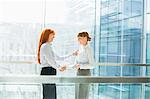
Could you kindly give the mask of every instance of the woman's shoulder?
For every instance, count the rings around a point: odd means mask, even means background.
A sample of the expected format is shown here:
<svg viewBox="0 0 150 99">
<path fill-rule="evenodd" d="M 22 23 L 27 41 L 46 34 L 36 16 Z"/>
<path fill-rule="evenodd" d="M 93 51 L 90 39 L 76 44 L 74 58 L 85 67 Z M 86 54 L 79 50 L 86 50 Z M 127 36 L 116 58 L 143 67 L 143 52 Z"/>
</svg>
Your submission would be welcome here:
<svg viewBox="0 0 150 99">
<path fill-rule="evenodd" d="M 87 45 L 86 49 L 88 53 L 93 53 L 92 48 L 90 45 Z"/>
<path fill-rule="evenodd" d="M 92 48 L 89 43 L 86 47 L 88 49 L 92 49 Z"/>
<path fill-rule="evenodd" d="M 47 46 L 47 44 L 45 43 L 41 45 L 41 49 L 45 49 Z"/>
</svg>

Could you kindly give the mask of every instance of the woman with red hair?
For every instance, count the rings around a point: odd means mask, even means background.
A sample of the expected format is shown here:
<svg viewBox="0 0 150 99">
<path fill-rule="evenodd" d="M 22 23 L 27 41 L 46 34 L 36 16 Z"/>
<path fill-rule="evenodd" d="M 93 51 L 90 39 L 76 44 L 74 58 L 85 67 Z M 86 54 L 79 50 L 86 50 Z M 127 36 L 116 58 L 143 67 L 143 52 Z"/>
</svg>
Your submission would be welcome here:
<svg viewBox="0 0 150 99">
<path fill-rule="evenodd" d="M 38 48 L 38 62 L 41 66 L 42 70 L 41 68 L 41 75 L 56 75 L 56 70 L 63 71 L 67 68 L 66 67 L 65 65 L 63 66 L 59 66 L 61 65 L 57 64 L 56 59 L 59 60 L 59 59 L 62 60 L 71 56 L 72 55 L 63 56 L 65 57 L 60 57 L 54 53 L 53 49 L 52 48 L 52 44 L 51 44 L 55 36 L 55 32 L 53 30 L 49 29 L 44 29 L 41 34 Z M 43 84 L 43 99 L 57 99 L 56 92 L 56 85 L 54 84 Z"/>
</svg>

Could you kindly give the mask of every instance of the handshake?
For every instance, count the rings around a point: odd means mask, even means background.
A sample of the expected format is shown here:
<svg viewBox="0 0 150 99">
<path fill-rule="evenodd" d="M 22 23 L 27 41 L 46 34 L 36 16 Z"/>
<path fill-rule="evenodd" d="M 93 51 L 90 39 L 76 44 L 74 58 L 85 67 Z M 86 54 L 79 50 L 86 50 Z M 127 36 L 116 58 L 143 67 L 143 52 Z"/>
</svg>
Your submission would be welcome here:
<svg viewBox="0 0 150 99">
<path fill-rule="evenodd" d="M 57 69 L 62 72 L 66 70 L 66 66 L 64 65 L 65 66 L 61 66 Z"/>
<path fill-rule="evenodd" d="M 66 65 L 62 65 L 64 66 L 61 66 L 57 69 L 62 72 L 66 70 L 67 66 L 66 68 Z M 79 53 L 78 49 L 77 51 L 73 52 L 72 54 L 73 56 L 77 56 Z M 77 70 L 81 67 L 79 66 L 81 65 L 77 64 L 74 66 L 72 67 L 75 68 Z"/>
<path fill-rule="evenodd" d="M 66 70 L 67 68 L 65 64 L 64 66 L 61 66 L 57 69 L 62 72 Z M 78 70 L 80 67 L 80 65 L 79 64 L 75 64 L 77 65 L 73 66 L 74 69 Z"/>
</svg>

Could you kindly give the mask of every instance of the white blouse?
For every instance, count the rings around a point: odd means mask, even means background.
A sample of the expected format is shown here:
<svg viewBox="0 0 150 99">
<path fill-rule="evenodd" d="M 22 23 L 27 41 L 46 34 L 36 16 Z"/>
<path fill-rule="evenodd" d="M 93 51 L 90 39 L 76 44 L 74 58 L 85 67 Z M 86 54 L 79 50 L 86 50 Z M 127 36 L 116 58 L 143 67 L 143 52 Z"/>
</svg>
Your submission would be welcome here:
<svg viewBox="0 0 150 99">
<path fill-rule="evenodd" d="M 43 44 L 42 45 L 40 51 L 40 57 L 41 67 L 49 67 L 47 66 L 52 67 L 54 67 L 52 68 L 58 69 L 59 65 L 60 66 L 56 61 L 57 60 L 63 60 L 70 57 L 71 55 L 72 57 L 72 54 L 64 56 L 59 56 L 55 53 L 54 52 L 52 48 L 52 44 L 50 43 L 45 43 Z"/>
<path fill-rule="evenodd" d="M 92 50 L 92 49 L 89 45 L 83 46 L 82 44 L 79 48 L 78 54 L 76 60 L 76 64 L 80 64 L 80 69 L 93 69 L 94 67 L 94 58 Z"/>
</svg>

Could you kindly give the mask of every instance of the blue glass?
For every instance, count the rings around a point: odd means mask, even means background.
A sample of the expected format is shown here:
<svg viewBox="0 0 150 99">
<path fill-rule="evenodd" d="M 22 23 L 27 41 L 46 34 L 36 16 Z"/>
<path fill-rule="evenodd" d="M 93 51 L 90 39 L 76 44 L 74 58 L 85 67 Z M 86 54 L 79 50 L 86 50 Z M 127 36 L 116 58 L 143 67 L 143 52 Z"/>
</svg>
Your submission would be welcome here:
<svg viewBox="0 0 150 99">
<path fill-rule="evenodd" d="M 150 44 L 149 46 L 150 38 L 150 34 L 147 34 L 147 50 L 146 54 L 147 52 L 146 58 L 146 62 L 149 63 L 150 63 L 150 53 L 149 55 L 150 51 Z M 149 76 L 150 76 L 150 67 L 146 67 L 146 75 Z"/>
<path fill-rule="evenodd" d="M 143 29 L 142 25 L 143 25 L 142 15 L 143 7 L 143 1 L 141 0 L 125 0 L 121 1 L 119 0 L 110 0 L 107 2 L 103 2 L 101 3 L 102 7 L 101 9 L 100 36 L 100 53 L 101 51 L 100 58 L 100 62 L 105 62 L 114 63 L 112 62 L 119 63 L 141 63 L 141 55 L 142 57 L 141 49 L 142 45 L 141 41 L 141 37 L 143 33 L 142 31 Z M 100 75 L 104 75 L 111 76 L 109 75 L 116 76 L 141 76 L 143 72 L 140 71 L 143 70 L 143 68 L 138 66 L 134 67 L 128 66 L 119 67 L 113 66 L 114 67 L 109 67 L 101 66 L 99 72 L 100 70 Z M 141 85 L 122 85 L 123 89 L 119 90 L 119 96 L 123 99 L 141 99 Z M 121 88 L 121 84 L 120 86 L 112 85 L 117 88 Z M 112 94 L 113 98 L 118 99 L 116 98 L 119 98 Z M 105 88 L 109 88 L 106 85 Z M 108 93 L 104 91 L 104 93 L 102 94 Z M 113 92 L 112 89 L 110 93 Z M 136 90 L 136 94 L 134 93 Z M 118 96 L 117 92 L 116 93 Z"/>
</svg>

